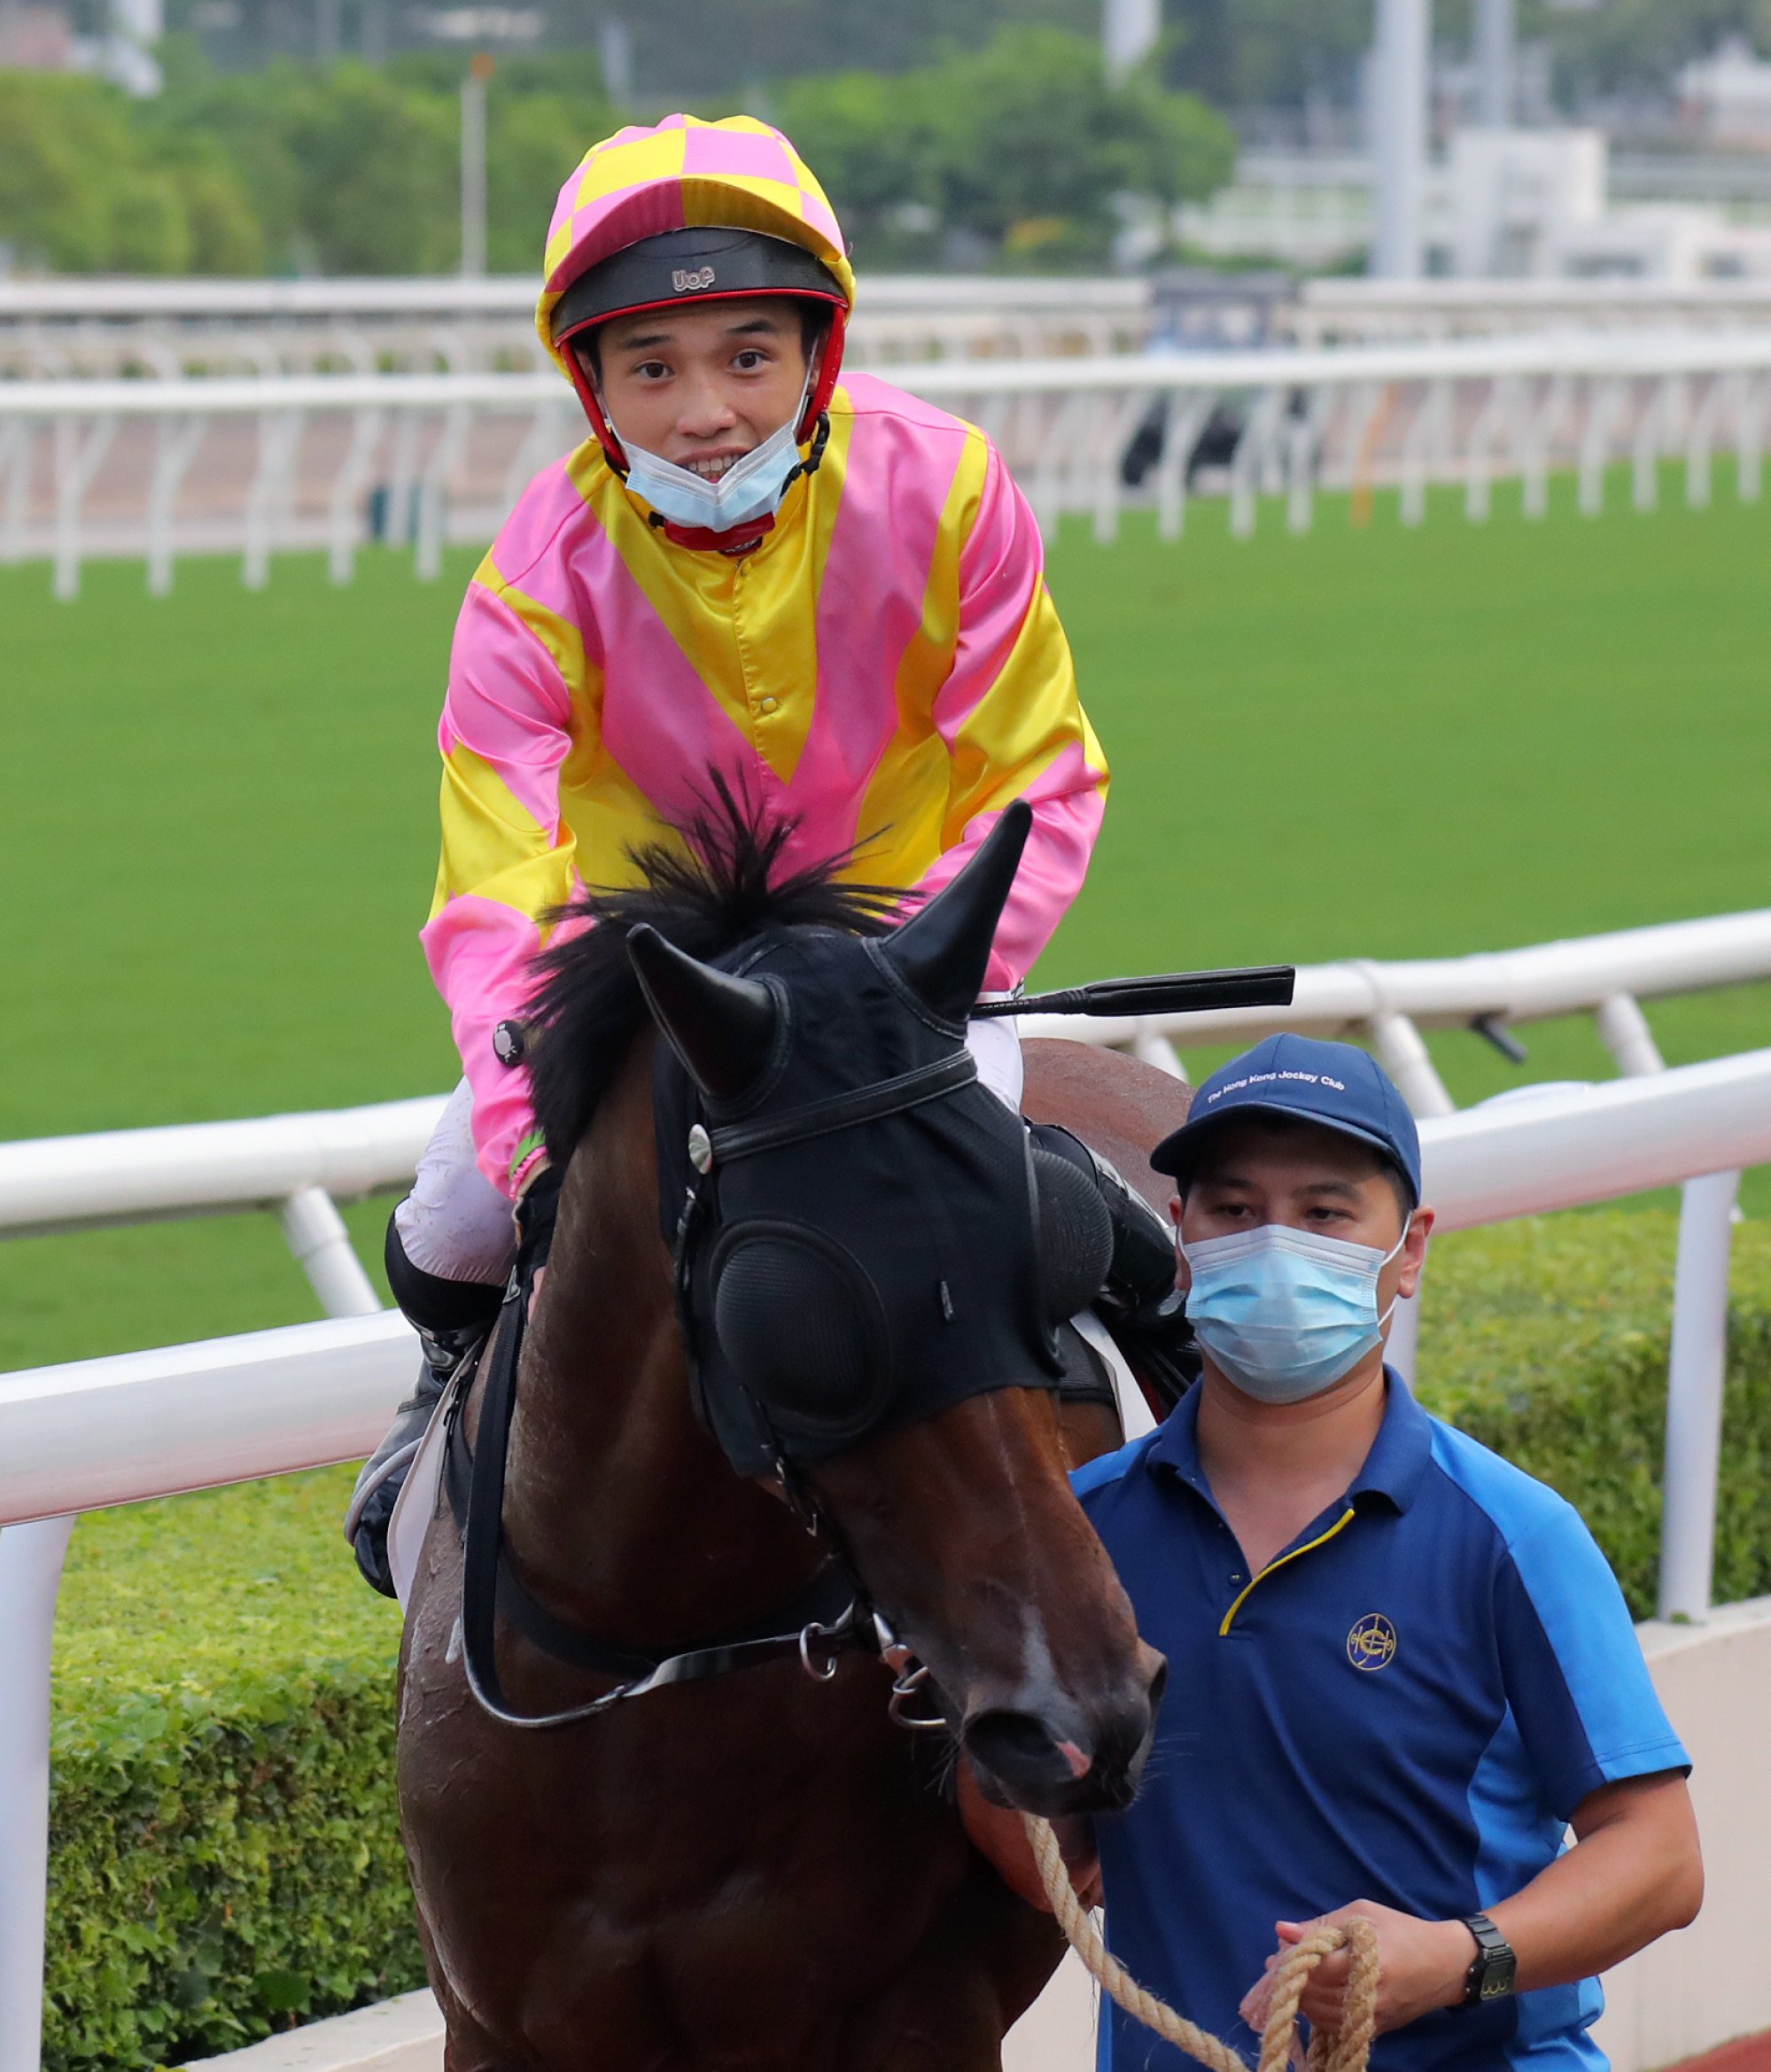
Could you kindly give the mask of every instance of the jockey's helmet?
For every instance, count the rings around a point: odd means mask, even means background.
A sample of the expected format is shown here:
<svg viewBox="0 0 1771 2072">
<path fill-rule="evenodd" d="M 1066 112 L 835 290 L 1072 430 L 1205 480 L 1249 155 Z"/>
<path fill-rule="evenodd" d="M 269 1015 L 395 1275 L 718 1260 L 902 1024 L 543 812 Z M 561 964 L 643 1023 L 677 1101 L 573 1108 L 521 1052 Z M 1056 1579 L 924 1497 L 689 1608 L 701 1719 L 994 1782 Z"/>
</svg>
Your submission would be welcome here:
<svg viewBox="0 0 1771 2072">
<path fill-rule="evenodd" d="M 593 147 L 562 190 L 548 243 L 546 279 L 536 317 L 542 341 L 573 384 L 610 464 L 625 475 L 626 459 L 573 343 L 618 316 L 687 303 L 766 295 L 812 304 L 827 327 L 817 384 L 810 390 L 795 439 L 812 440 L 837 380 L 855 284 L 840 228 L 819 182 L 781 133 L 748 116 L 709 122 L 676 113 L 653 128 L 629 127 Z"/>
</svg>

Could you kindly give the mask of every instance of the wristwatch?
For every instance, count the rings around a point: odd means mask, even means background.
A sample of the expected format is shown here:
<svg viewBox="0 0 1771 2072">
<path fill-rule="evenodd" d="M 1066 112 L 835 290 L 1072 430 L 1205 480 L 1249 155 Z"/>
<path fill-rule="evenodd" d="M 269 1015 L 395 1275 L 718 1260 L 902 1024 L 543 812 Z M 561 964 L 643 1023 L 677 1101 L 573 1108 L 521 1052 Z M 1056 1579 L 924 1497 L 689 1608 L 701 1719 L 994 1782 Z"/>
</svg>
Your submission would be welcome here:
<svg viewBox="0 0 1771 2072">
<path fill-rule="evenodd" d="M 1477 1942 L 1478 1952 L 1467 1973 L 1465 1991 L 1461 2005 L 1467 2006 L 1480 2005 L 1508 1995 L 1514 1990 L 1517 1970 L 1516 1953 L 1487 1915 L 1479 1913 L 1461 1919 Z"/>
</svg>

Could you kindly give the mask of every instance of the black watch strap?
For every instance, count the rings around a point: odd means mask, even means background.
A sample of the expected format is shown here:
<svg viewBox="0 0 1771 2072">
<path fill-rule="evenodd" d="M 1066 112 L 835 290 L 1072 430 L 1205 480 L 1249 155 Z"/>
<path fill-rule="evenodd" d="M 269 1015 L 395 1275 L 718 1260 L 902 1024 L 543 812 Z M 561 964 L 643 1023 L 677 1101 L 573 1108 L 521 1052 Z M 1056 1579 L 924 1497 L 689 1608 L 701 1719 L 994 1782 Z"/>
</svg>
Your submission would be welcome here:
<svg viewBox="0 0 1771 2072">
<path fill-rule="evenodd" d="M 1463 1918 L 1463 1924 L 1469 1929 L 1478 1944 L 1478 1953 L 1468 1971 L 1463 2005 L 1470 2007 L 1510 1995 L 1514 1990 L 1517 1970 L 1517 1954 L 1487 1915 L 1480 1913 Z"/>
</svg>

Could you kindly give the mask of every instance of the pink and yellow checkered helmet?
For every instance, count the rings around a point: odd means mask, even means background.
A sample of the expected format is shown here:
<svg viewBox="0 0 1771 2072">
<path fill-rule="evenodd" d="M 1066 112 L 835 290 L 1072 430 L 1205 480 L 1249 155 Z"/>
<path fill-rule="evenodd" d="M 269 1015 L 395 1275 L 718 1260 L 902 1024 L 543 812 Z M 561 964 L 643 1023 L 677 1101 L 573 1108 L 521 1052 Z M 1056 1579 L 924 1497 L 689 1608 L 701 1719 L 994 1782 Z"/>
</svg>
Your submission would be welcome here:
<svg viewBox="0 0 1771 2072">
<path fill-rule="evenodd" d="M 572 382 L 613 466 L 625 462 L 576 353 L 563 349 L 570 338 L 619 314 L 685 301 L 761 294 L 787 295 L 828 304 L 832 321 L 817 383 L 797 435 L 809 438 L 835 384 L 855 285 L 841 229 L 819 183 L 782 133 L 751 117 L 735 116 L 711 122 L 674 113 L 652 128 L 629 127 L 592 147 L 562 188 L 549 231 L 536 323 L 544 345 Z"/>
</svg>

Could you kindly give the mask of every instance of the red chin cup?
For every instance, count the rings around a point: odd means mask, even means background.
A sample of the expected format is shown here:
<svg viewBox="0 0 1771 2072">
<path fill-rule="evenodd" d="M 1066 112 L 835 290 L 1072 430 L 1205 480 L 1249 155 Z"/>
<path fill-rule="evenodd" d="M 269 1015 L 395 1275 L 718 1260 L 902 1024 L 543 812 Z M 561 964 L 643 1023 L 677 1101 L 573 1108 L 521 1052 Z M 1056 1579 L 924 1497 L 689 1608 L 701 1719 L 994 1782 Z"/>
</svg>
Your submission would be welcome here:
<svg viewBox="0 0 1771 2072">
<path fill-rule="evenodd" d="M 654 521 L 668 540 L 680 547 L 696 551 L 717 551 L 734 557 L 751 550 L 774 526 L 774 515 L 768 514 L 722 532 L 682 526 L 671 521 Z"/>
<path fill-rule="evenodd" d="M 628 469 L 625 455 L 604 413 L 594 384 L 581 362 L 577 342 L 598 326 L 586 324 L 582 332 L 575 330 L 558 342 L 567 372 L 606 460 L 616 473 L 625 478 Z M 826 334 L 818 381 L 810 394 L 796 434 L 796 443 L 803 445 L 812 437 L 820 417 L 827 410 L 840 373 L 846 337 L 848 309 L 833 305 L 829 329 Z M 710 539 L 725 536 L 709 534 Z"/>
</svg>

